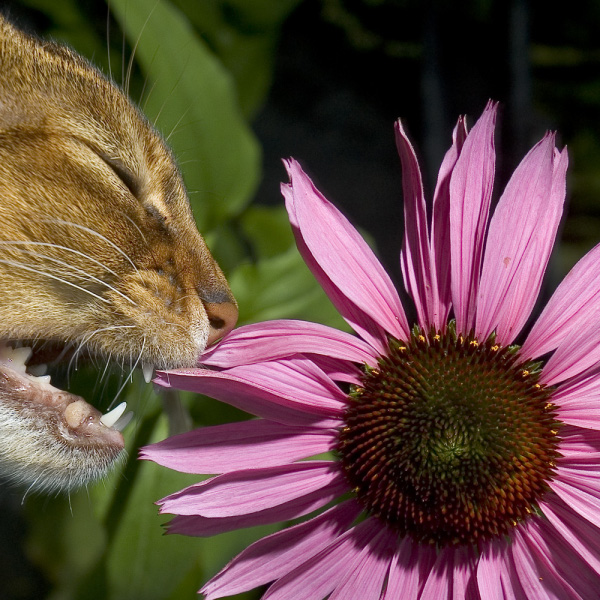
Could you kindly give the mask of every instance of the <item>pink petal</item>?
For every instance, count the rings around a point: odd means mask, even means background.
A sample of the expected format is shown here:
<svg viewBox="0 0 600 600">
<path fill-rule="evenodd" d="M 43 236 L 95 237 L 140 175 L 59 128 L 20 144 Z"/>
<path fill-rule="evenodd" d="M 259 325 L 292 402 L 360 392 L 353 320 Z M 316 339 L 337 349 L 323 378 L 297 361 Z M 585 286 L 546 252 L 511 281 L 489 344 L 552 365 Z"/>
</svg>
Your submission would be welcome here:
<svg viewBox="0 0 600 600">
<path fill-rule="evenodd" d="M 356 367 L 353 363 L 325 356 L 320 356 L 313 353 L 310 358 L 314 364 L 318 366 L 326 375 L 330 379 L 337 382 L 341 382 L 350 383 L 356 385 L 362 385 L 362 370 Z"/>
<path fill-rule="evenodd" d="M 562 502 L 558 500 L 551 502 L 546 500 L 541 508 L 545 517 L 562 539 L 561 541 L 567 542 L 574 551 L 600 575 L 600 531 L 588 521 L 573 511 Z"/>
<path fill-rule="evenodd" d="M 436 561 L 430 572 L 419 600 L 452 600 L 453 596 L 454 562 L 456 551 L 454 548 L 445 548 L 438 552 Z"/>
<path fill-rule="evenodd" d="M 594 430 L 584 429 L 567 425 L 561 428 L 561 441 L 559 446 L 559 450 L 562 456 L 557 462 L 568 466 L 572 466 L 594 464 L 593 460 L 597 460 L 600 455 L 600 432 Z"/>
<path fill-rule="evenodd" d="M 300 499 L 314 491 L 321 490 L 325 496 L 331 488 L 341 493 L 348 487 L 344 477 L 335 463 L 324 461 L 307 461 L 294 464 L 233 472 L 218 476 L 188 487 L 159 501 L 161 507 L 160 512 L 184 515 L 197 515 L 211 518 L 220 518 L 250 514 Z"/>
<path fill-rule="evenodd" d="M 534 518 L 527 521 L 526 532 L 524 527 L 522 534 L 523 543 L 527 545 L 529 553 L 523 552 L 523 556 L 531 556 L 530 566 L 535 565 L 535 571 L 540 574 L 537 579 L 550 598 L 592 598 L 596 596 L 598 591 L 598 578 L 591 568 L 575 554 L 569 550 L 562 540 L 556 540 L 556 532 L 544 519 Z M 517 550 L 520 545 L 514 544 Z"/>
<path fill-rule="evenodd" d="M 397 545 L 397 535 L 389 530 L 383 528 L 373 535 L 355 558 L 348 573 L 331 594 L 328 600 L 346 600 L 350 598 L 359 598 L 363 600 L 380 600 L 394 550 Z"/>
<path fill-rule="evenodd" d="M 305 495 L 297 500 L 293 500 L 277 506 L 245 515 L 239 515 L 230 517 L 210 518 L 194 515 L 175 516 L 168 524 L 168 533 L 181 534 L 200 537 L 207 537 L 239 529 L 284 522 L 307 515 L 325 506 L 340 496 L 348 488 L 340 485 L 339 487 L 332 486 L 327 489 L 319 489 Z"/>
<path fill-rule="evenodd" d="M 552 490 L 569 506 L 579 514 L 598 527 L 600 526 L 600 499 L 596 496 L 573 485 L 571 480 L 569 483 L 556 479 L 549 483 Z"/>
<path fill-rule="evenodd" d="M 296 161 L 290 159 L 286 164 L 291 184 L 281 186 L 291 222 L 300 251 L 308 266 L 340 312 L 361 335 L 379 351 L 385 350 L 387 343 L 381 328 L 396 338 L 407 339 L 409 332 L 408 324 L 397 293 L 389 277 L 367 244 L 343 215 L 321 195 Z"/>
<path fill-rule="evenodd" d="M 558 347 L 572 331 L 586 330 L 589 322 L 596 319 L 600 309 L 600 270 L 598 266 L 600 262 L 600 243 L 584 256 L 573 268 L 558 287 L 548 302 L 542 313 L 534 325 L 522 347 L 521 354 L 526 358 L 538 357 Z"/>
<path fill-rule="evenodd" d="M 216 345 L 210 347 L 201 357 L 200 362 L 205 365 L 226 368 L 285 358 L 295 354 L 318 354 L 361 364 L 365 363 L 375 367 L 379 355 L 367 344 L 355 336 L 320 324 L 295 320 L 277 320 L 243 326 L 235 329 Z"/>
<path fill-rule="evenodd" d="M 600 429 L 600 397 L 588 399 L 573 399 L 573 403 L 565 405 L 561 404 L 557 413 L 560 421 L 575 426 L 594 429 Z M 557 404 L 559 403 L 553 398 Z"/>
<path fill-rule="evenodd" d="M 331 450 L 335 443 L 334 432 L 326 429 L 309 429 L 305 427 L 295 427 L 264 420 L 252 420 L 242 422 L 206 427 L 171 437 L 161 442 L 142 448 L 140 458 L 154 461 L 158 464 L 181 472 L 203 474 L 227 473 L 233 471 L 286 464 L 324 452 Z"/>
<path fill-rule="evenodd" d="M 519 579 L 527 598 L 539 600 L 574 600 L 560 584 L 560 579 L 556 573 L 549 569 L 547 564 L 535 559 L 527 543 L 527 533 L 522 532 L 523 526 L 514 529 L 513 537 L 512 552 L 516 569 Z"/>
<path fill-rule="evenodd" d="M 348 574 L 356 557 L 360 554 L 361 550 L 381 528 L 381 524 L 373 519 L 367 519 L 341 536 L 331 544 L 310 558 L 304 563 L 274 583 L 263 597 L 263 600 L 321 600 L 333 591 Z"/>
<path fill-rule="evenodd" d="M 352 500 L 338 505 L 310 520 L 295 526 L 279 531 L 256 542 L 247 548 L 206 584 L 200 592 L 206 594 L 206 600 L 237 594 L 257 587 L 278 579 L 294 569 L 332 542 L 344 532 L 361 512 L 361 507 Z"/>
<path fill-rule="evenodd" d="M 496 539 L 486 543 L 478 563 L 477 577 L 481 600 L 532 600 L 525 593 L 519 581 L 511 551 L 507 541 L 503 539 Z"/>
<path fill-rule="evenodd" d="M 425 331 L 433 324 L 440 329 L 439 314 L 439 297 L 435 275 L 432 271 L 433 266 L 430 254 L 427 214 L 420 170 L 415 152 L 402 126 L 398 120 L 395 124 L 395 135 L 398 152 L 401 160 L 404 208 L 404 237 L 401 255 L 401 266 L 406 287 L 415 303 L 419 323 Z"/>
<path fill-rule="evenodd" d="M 555 385 L 568 379 L 579 375 L 600 361 L 600 327 L 588 328 L 584 333 L 579 329 L 572 330 L 561 342 L 544 367 L 540 377 L 540 383 L 547 385 Z"/>
<path fill-rule="evenodd" d="M 431 252 L 433 256 L 432 272 L 436 278 L 439 298 L 439 303 L 436 314 L 434 314 L 432 323 L 436 328 L 444 330 L 451 307 L 451 252 L 450 229 L 450 178 L 467 136 L 466 120 L 461 116 L 453 132 L 453 144 L 444 157 L 439 173 L 434 195 L 431 233 L 430 240 Z"/>
<path fill-rule="evenodd" d="M 504 569 L 504 558 L 503 556 L 506 552 L 506 543 L 504 540 L 494 539 L 486 543 L 477 566 L 477 578 L 480 595 L 482 600 L 508 600 L 509 596 L 505 595 L 502 584 L 501 576 Z"/>
<path fill-rule="evenodd" d="M 489 102 L 484 112 L 467 137 L 450 179 L 450 198 L 451 281 L 452 297 L 458 332 L 467 332 L 473 329 L 480 274 L 480 268 L 494 177 L 495 155 L 493 135 L 497 109 L 497 105 Z"/>
<path fill-rule="evenodd" d="M 157 373 L 156 384 L 204 394 L 266 419 L 292 425 L 313 424 L 319 419 L 341 416 L 347 398 L 338 386 L 310 361 L 298 358 L 290 360 L 275 361 L 241 366 L 218 372 L 205 369 L 182 369 Z M 324 422 L 321 426 L 330 426 L 331 422 Z"/>
<path fill-rule="evenodd" d="M 390 565 L 387 588 L 381 600 L 396 600 L 401 597 L 404 600 L 417 600 L 419 597 L 419 591 L 421 587 L 421 578 L 420 573 L 422 565 L 422 559 L 421 554 L 428 551 L 435 556 L 435 549 L 425 548 L 412 542 L 411 538 L 405 537 L 401 542 L 394 555 Z M 428 559 L 427 563 L 432 562 Z"/>
<path fill-rule="evenodd" d="M 476 323 L 476 335 L 481 339 L 486 339 L 495 330 L 500 344 L 505 345 L 512 343 L 526 322 L 536 301 L 551 252 L 562 213 L 565 196 L 567 157 L 566 150 L 555 159 L 554 134 L 547 134 L 527 155 L 516 169 L 505 190 L 490 222 L 480 284 Z"/>
<path fill-rule="evenodd" d="M 558 416 L 561 421 L 575 426 L 596 429 L 600 429 L 600 366 L 595 366 L 568 380 L 559 386 L 553 394 L 553 401 L 558 407 Z"/>
</svg>

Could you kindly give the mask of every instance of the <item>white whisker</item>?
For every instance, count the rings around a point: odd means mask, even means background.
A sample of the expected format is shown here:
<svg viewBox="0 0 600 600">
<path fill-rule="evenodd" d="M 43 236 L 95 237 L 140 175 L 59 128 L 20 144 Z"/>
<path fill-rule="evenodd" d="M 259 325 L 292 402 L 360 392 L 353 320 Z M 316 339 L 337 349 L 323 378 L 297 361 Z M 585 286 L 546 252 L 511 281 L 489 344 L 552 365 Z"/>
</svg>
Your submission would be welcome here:
<svg viewBox="0 0 600 600">
<path fill-rule="evenodd" d="M 130 370 L 129 375 L 125 379 L 123 383 L 117 392 L 117 393 L 109 406 L 111 409 L 115 404 L 123 390 L 126 386 L 129 380 L 131 379 L 133 372 L 141 360 L 143 353 L 145 349 L 146 340 L 145 335 L 142 342 L 142 346 L 139 352 L 136 360 L 132 367 L 130 362 Z"/>
<path fill-rule="evenodd" d="M 67 251 L 82 257 L 96 264 L 115 276 L 119 275 L 109 267 L 103 263 L 82 252 L 76 250 L 72 248 L 48 242 L 26 241 L 4 241 L 0 240 L 0 245 L 21 246 L 21 245 L 28 246 L 44 246 Z"/>
<path fill-rule="evenodd" d="M 130 258 L 120 247 L 115 244 L 110 240 L 101 234 L 90 228 L 73 222 L 67 221 L 60 219 L 54 218 L 52 219 L 40 219 L 49 222 L 57 223 L 73 227 L 84 231 L 93 235 L 106 242 L 110 246 L 112 247 L 128 261 L 138 274 L 139 272 L 137 267 Z"/>
<path fill-rule="evenodd" d="M 118 290 L 108 283 L 88 273 L 82 269 L 77 269 L 68 263 L 50 256 L 35 252 L 26 250 L 21 250 L 21 253 L 55 263 L 72 270 L 68 274 L 79 278 L 84 281 L 91 280 L 103 285 L 135 306 L 137 305 L 132 299 Z"/>
<path fill-rule="evenodd" d="M 22 269 L 45 276 L 70 286 L 83 292 L 105 303 L 109 303 L 109 300 L 102 297 L 87 289 L 77 285 L 62 278 L 43 271 L 17 262 L 0 259 L 0 264 L 4 264 Z"/>
</svg>

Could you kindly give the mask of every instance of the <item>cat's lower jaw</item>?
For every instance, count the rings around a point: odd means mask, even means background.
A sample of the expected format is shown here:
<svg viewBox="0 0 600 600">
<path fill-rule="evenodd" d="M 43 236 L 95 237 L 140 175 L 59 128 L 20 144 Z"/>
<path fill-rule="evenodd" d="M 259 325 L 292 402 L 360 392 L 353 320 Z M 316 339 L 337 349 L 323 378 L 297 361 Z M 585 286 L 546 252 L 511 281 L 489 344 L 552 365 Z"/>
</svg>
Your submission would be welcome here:
<svg viewBox="0 0 600 600">
<path fill-rule="evenodd" d="M 119 418 L 118 412 L 122 412 L 122 406 L 115 410 L 116 414 L 103 415 L 80 397 L 52 386 L 48 376 L 36 377 L 27 373 L 24 366 L 28 350 L 23 348 L 13 350 L 6 346 L 0 348 L 0 472 L 15 483 L 24 485 L 31 489 L 54 492 L 71 490 L 85 485 L 104 476 L 124 454 L 124 440 L 119 430 L 125 422 L 123 417 Z"/>
</svg>

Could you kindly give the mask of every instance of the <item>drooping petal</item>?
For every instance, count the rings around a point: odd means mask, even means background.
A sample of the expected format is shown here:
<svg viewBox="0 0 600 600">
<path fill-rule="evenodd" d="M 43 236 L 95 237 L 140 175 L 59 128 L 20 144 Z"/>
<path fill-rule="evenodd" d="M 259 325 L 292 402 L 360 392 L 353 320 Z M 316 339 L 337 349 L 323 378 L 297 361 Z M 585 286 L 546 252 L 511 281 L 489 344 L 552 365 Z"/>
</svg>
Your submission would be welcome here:
<svg viewBox="0 0 600 600">
<path fill-rule="evenodd" d="M 347 501 L 332 508 L 318 516 L 303 523 L 277 532 L 257 541 L 242 552 L 204 586 L 201 592 L 206 594 L 206 600 L 237 594 L 276 580 L 297 567 L 331 543 L 344 532 L 361 512 L 361 507 L 353 501 Z"/>
<path fill-rule="evenodd" d="M 317 354 L 361 364 L 366 363 L 372 366 L 376 365 L 378 355 L 373 348 L 355 336 L 324 325 L 298 320 L 275 320 L 240 327 L 235 329 L 216 345 L 208 348 L 200 358 L 200 362 L 205 365 L 226 368 L 285 358 L 297 354 Z"/>
<path fill-rule="evenodd" d="M 572 331 L 586 331 L 588 323 L 596 319 L 600 313 L 600 270 L 598 266 L 600 262 L 600 243 L 584 256 L 572 269 L 557 288 L 532 328 L 521 349 L 521 354 L 525 359 L 539 357 L 557 348 Z"/>
<path fill-rule="evenodd" d="M 309 493 L 319 490 L 326 496 L 330 488 L 342 493 L 348 486 L 336 465 L 326 461 L 307 461 L 295 464 L 240 471 L 217 476 L 174 493 L 160 501 L 161 513 L 167 513 L 183 515 L 197 515 L 212 518 L 219 518 L 244 515 L 258 512 L 286 503 L 300 500 Z"/>
<path fill-rule="evenodd" d="M 382 600 L 395 600 L 398 598 L 405 600 L 418 600 L 421 584 L 422 558 L 421 553 L 429 551 L 434 554 L 435 550 L 428 548 L 424 548 L 414 543 L 410 538 L 406 537 L 400 541 L 390 565 L 388 579 L 388 584 Z M 425 562 L 431 562 L 431 559 Z"/>
<path fill-rule="evenodd" d="M 507 596 L 503 590 L 502 581 L 502 574 L 505 567 L 504 560 L 504 556 L 506 552 L 506 541 L 498 539 L 492 539 L 487 542 L 484 547 L 477 566 L 477 579 L 481 600 L 513 600 L 514 596 Z"/>
<path fill-rule="evenodd" d="M 316 426 L 330 426 L 332 422 L 326 421 L 319 425 L 316 421 L 338 417 L 342 414 L 346 397 L 338 386 L 310 361 L 298 358 L 289 360 L 275 361 L 241 366 L 218 372 L 205 369 L 182 369 L 157 373 L 158 377 L 155 381 L 158 385 L 186 390 L 204 394 L 266 419 L 291 425 L 312 424 Z"/>
<path fill-rule="evenodd" d="M 331 544 L 310 558 L 304 563 L 284 576 L 272 585 L 263 597 L 263 600 L 321 600 L 326 597 L 346 578 L 352 568 L 354 561 L 360 552 L 381 529 L 381 525 L 375 519 L 367 519 L 341 536 Z"/>
<path fill-rule="evenodd" d="M 500 344 L 505 345 L 512 343 L 526 322 L 534 306 L 554 243 L 565 198 L 567 158 L 566 149 L 555 157 L 554 134 L 547 134 L 527 155 L 514 172 L 501 198 L 490 222 L 482 270 L 477 307 L 476 334 L 480 339 L 485 339 L 495 330 Z"/>
<path fill-rule="evenodd" d="M 553 394 L 553 402 L 558 408 L 557 413 L 559 420 L 564 423 L 578 427 L 600 430 L 600 366 L 597 365 L 560 385 Z M 561 437 L 564 441 L 564 433 Z"/>
<path fill-rule="evenodd" d="M 561 342 L 544 367 L 540 377 L 540 383 L 547 385 L 555 385 L 584 373 L 588 369 L 594 367 L 600 360 L 600 328 L 587 328 L 586 334 L 582 335 L 580 330 L 572 330 Z"/>
<path fill-rule="evenodd" d="M 554 577 L 550 575 L 540 560 L 536 560 L 531 550 L 526 543 L 527 535 L 521 533 L 520 529 L 515 529 L 513 536 L 513 543 L 511 547 L 513 557 L 516 571 L 518 575 L 519 581 L 525 593 L 526 597 L 538 600 L 572 600 L 564 588 L 562 588 Z"/>
<path fill-rule="evenodd" d="M 565 425 L 561 429 L 561 440 L 559 446 L 559 451 L 562 456 L 558 458 L 557 463 L 564 466 L 589 465 L 600 461 L 600 431 Z"/>
<path fill-rule="evenodd" d="M 393 532 L 382 527 L 379 532 L 374 534 L 355 559 L 351 569 L 329 597 L 329 600 L 346 600 L 353 597 L 363 600 L 380 600 L 394 551 L 397 541 L 397 535 Z"/>
<path fill-rule="evenodd" d="M 227 517 L 210 518 L 194 515 L 177 515 L 167 525 L 167 533 L 181 534 L 200 537 L 207 537 L 239 529 L 284 522 L 305 516 L 325 506 L 340 496 L 344 489 L 332 485 L 330 487 L 309 492 L 300 498 L 266 509 L 244 515 L 238 515 Z"/>
<path fill-rule="evenodd" d="M 573 551 L 600 575 L 600 531 L 581 516 L 572 510 L 560 500 L 544 502 L 542 509 L 544 516 L 555 529 L 563 542 L 567 542 Z"/>
<path fill-rule="evenodd" d="M 402 272 L 406 288 L 415 303 L 419 324 L 425 331 L 432 325 L 439 329 L 439 297 L 435 275 L 432 271 L 433 266 L 430 254 L 427 213 L 420 170 L 415 152 L 399 120 L 395 124 L 395 133 L 396 143 L 402 166 L 402 177 L 404 209 L 404 234 L 401 261 Z"/>
<path fill-rule="evenodd" d="M 420 600 L 452 600 L 456 598 L 467 600 L 480 600 L 474 576 L 475 568 L 475 557 L 472 549 L 448 547 L 439 550 L 435 563 L 431 569 L 420 596 Z"/>
<path fill-rule="evenodd" d="M 203 474 L 212 474 L 225 473 L 233 471 L 286 464 L 330 450 L 335 442 L 334 432 L 326 429 L 311 429 L 300 426 L 290 426 L 261 419 L 206 427 L 170 437 L 165 440 L 143 448 L 140 453 L 140 458 L 154 461 L 158 464 L 181 472 Z"/>
<path fill-rule="evenodd" d="M 477 568 L 477 579 L 481 600 L 531 600 L 531 596 L 527 596 L 520 583 L 509 543 L 504 539 L 494 539 L 484 544 Z"/>
<path fill-rule="evenodd" d="M 456 319 L 457 331 L 468 332 L 474 325 L 474 321 L 485 235 L 488 219 L 495 170 L 494 129 L 497 109 L 497 105 L 490 102 L 468 135 L 452 173 L 450 181 L 450 226 L 452 302 Z"/>
<path fill-rule="evenodd" d="M 556 479 L 549 483 L 552 490 L 570 507 L 597 527 L 600 527 L 600 499 L 597 494 L 591 493 L 589 489 L 585 490 L 579 486 L 573 485 L 573 478 L 569 476 L 569 481 L 567 482 Z"/>
<path fill-rule="evenodd" d="M 529 597 L 536 598 L 560 599 L 569 600 L 573 598 L 592 598 L 597 592 L 597 578 L 587 566 L 575 554 L 568 552 L 564 544 L 558 544 L 553 542 L 556 532 L 545 526 L 541 518 L 531 518 L 514 533 L 513 553 L 517 570 L 524 589 L 529 592 Z M 595 584 L 590 581 L 592 577 L 596 580 Z M 547 531 L 542 533 L 543 528 Z"/>
<path fill-rule="evenodd" d="M 433 259 L 432 268 L 437 284 L 439 304 L 436 312 L 433 316 L 433 325 L 439 329 L 444 330 L 452 304 L 451 279 L 451 252 L 450 229 L 450 179 L 457 160 L 460 155 L 467 133 L 466 120 L 461 116 L 453 132 L 453 144 L 444 157 L 439 172 L 434 194 L 430 240 L 431 255 Z"/>
<path fill-rule="evenodd" d="M 396 338 L 406 339 L 409 332 L 407 320 L 396 290 L 389 277 L 367 244 L 349 222 L 315 187 L 296 161 L 290 160 L 285 162 L 290 178 L 290 184 L 281 186 L 298 247 L 305 261 L 336 307 L 354 328 L 368 341 L 374 344 L 379 351 L 387 346 L 385 336 L 377 333 L 384 330 Z"/>
</svg>

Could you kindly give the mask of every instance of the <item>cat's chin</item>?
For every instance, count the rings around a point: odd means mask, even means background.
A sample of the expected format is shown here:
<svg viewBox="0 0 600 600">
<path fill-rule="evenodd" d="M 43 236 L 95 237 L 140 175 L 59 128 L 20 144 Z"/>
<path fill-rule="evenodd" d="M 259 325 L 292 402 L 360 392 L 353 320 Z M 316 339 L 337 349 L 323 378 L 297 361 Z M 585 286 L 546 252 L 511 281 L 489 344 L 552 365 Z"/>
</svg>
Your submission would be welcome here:
<svg viewBox="0 0 600 600">
<path fill-rule="evenodd" d="M 3 344 L 0 348 L 0 424 L 3 434 L 0 438 L 0 470 L 6 478 L 29 489 L 48 491 L 67 491 L 83 486 L 104 476 L 124 454 L 124 442 L 121 430 L 129 423 L 132 413 L 125 414 L 125 402 L 104 415 L 79 396 L 57 388 L 50 384 L 50 375 L 35 375 L 27 371 L 26 363 L 31 355 L 31 349 L 26 347 L 13 348 Z M 38 365 L 32 369 L 34 373 L 42 370 Z"/>
</svg>

